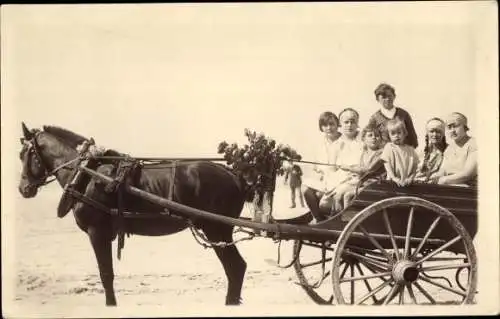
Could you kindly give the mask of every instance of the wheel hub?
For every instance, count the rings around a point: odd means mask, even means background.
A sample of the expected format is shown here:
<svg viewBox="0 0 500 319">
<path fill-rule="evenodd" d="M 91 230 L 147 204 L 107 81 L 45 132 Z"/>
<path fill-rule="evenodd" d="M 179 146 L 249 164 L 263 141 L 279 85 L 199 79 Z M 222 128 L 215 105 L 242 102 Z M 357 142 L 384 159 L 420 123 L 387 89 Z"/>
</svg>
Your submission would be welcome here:
<svg viewBox="0 0 500 319">
<path fill-rule="evenodd" d="M 414 262 L 407 260 L 402 260 L 395 263 L 393 267 L 392 274 L 394 279 L 399 283 L 409 283 L 413 282 L 418 278 L 419 272 Z"/>
</svg>

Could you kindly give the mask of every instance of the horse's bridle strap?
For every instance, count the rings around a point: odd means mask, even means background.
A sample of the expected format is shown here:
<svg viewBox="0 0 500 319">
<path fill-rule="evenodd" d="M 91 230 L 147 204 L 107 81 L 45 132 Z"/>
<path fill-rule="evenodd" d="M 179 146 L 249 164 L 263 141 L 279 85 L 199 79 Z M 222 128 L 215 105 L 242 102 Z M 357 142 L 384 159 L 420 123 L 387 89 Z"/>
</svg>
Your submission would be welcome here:
<svg viewBox="0 0 500 319">
<path fill-rule="evenodd" d="M 38 144 L 35 138 L 42 132 L 37 132 L 29 142 L 33 148 L 33 151 L 37 157 L 43 168 L 46 173 L 33 184 L 37 187 L 43 186 L 48 184 L 56 180 L 55 176 L 52 180 L 47 181 L 47 178 L 53 175 L 60 170 L 67 167 L 73 163 L 81 161 L 84 155 L 87 151 L 90 145 L 94 144 L 94 140 L 92 139 L 84 141 L 83 146 L 77 157 L 72 160 L 66 162 L 49 171 L 48 166 L 43 159 L 40 153 Z"/>
</svg>

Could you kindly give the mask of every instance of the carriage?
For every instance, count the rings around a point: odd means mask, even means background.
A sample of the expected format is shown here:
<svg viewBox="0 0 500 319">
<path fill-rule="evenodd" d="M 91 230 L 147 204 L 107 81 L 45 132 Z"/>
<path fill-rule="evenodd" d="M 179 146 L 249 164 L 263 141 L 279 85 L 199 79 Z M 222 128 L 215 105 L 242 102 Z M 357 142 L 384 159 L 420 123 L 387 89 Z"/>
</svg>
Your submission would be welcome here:
<svg viewBox="0 0 500 319">
<path fill-rule="evenodd" d="M 238 303 L 244 273 L 246 266 L 235 249 L 236 240 L 228 237 L 217 237 L 212 230 L 239 230 L 249 234 L 244 239 L 264 237 L 277 241 L 294 241 L 291 261 L 285 267 L 294 267 L 300 285 L 311 299 L 319 304 L 384 305 L 393 304 L 474 304 L 477 281 L 477 259 L 473 242 L 477 229 L 477 188 L 423 184 L 400 187 L 381 179 L 360 190 L 351 204 L 340 212 L 324 221 L 310 226 L 311 214 L 307 213 L 295 218 L 278 220 L 273 218 L 265 221 L 244 218 L 237 215 L 223 214 L 194 203 L 178 200 L 172 194 L 172 182 L 162 196 L 132 183 L 126 183 L 123 172 L 139 166 L 144 169 L 145 165 L 167 165 L 173 174 L 185 164 L 196 163 L 203 159 L 135 158 L 116 154 L 99 157 L 100 164 L 107 160 L 111 167 L 126 167 L 110 175 L 90 164 L 95 157 L 89 156 L 85 148 L 68 160 L 66 166 L 72 168 L 70 178 L 66 177 L 60 209 L 60 218 L 77 203 L 98 210 L 99 225 L 110 220 L 119 222 L 110 225 L 118 236 L 118 251 L 123 248 L 124 236 L 123 224 L 136 225 L 149 222 L 159 225 L 163 219 L 177 229 L 167 232 L 172 233 L 189 227 L 199 242 L 214 249 L 222 262 L 229 282 L 226 304 Z M 102 234 L 90 227 L 88 231 L 95 250 L 108 305 L 116 304 L 112 285 L 113 273 L 110 264 L 110 247 L 106 246 L 106 253 L 100 251 Z M 45 174 L 33 185 L 43 185 L 47 176 L 61 171 L 62 165 L 55 167 L 47 163 L 47 158 L 39 144 L 43 143 L 34 132 L 24 129 L 25 140 L 31 141 L 27 151 L 45 165 Z M 83 179 L 112 188 L 118 199 L 111 204 L 98 196 L 104 191 L 89 196 L 79 185 Z M 139 199 L 156 208 L 153 213 L 131 209 L 125 198 Z M 91 218 L 85 221 L 89 226 L 93 222 Z"/>
</svg>

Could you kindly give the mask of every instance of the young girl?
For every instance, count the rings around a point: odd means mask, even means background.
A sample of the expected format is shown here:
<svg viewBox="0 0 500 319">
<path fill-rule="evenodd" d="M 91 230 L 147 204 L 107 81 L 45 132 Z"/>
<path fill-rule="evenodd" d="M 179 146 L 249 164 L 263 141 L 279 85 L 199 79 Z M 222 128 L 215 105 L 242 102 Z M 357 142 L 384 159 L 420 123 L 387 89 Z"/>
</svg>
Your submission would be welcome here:
<svg viewBox="0 0 500 319">
<path fill-rule="evenodd" d="M 427 122 L 426 126 L 425 147 L 423 152 L 420 156 L 420 164 L 417 170 L 416 180 L 422 182 L 428 182 L 432 175 L 438 172 L 443 161 L 443 154 L 447 146 L 445 134 L 445 122 L 439 118 L 432 118 Z"/>
<path fill-rule="evenodd" d="M 364 144 L 360 160 L 358 165 L 346 166 L 339 167 L 342 169 L 352 173 L 352 178 L 339 186 L 334 191 L 334 204 L 331 210 L 338 212 L 349 205 L 350 201 L 354 198 L 357 185 L 360 181 L 360 177 L 370 169 L 380 158 L 382 151 L 382 145 L 381 134 L 378 128 L 373 125 L 367 125 L 362 131 L 361 137 Z M 366 182 L 369 183 L 370 179 Z"/>
<path fill-rule="evenodd" d="M 399 186 L 405 186 L 412 183 L 416 175 L 419 161 L 417 153 L 413 147 L 404 143 L 408 134 L 404 122 L 396 118 L 387 122 L 387 130 L 390 141 L 385 145 L 381 155 L 387 174 L 387 179 L 393 181 Z"/>
<path fill-rule="evenodd" d="M 320 209 L 329 212 L 333 204 L 333 197 L 335 193 L 335 188 L 353 177 L 352 172 L 339 169 L 341 167 L 347 167 L 359 164 L 359 160 L 363 151 L 363 143 L 360 138 L 358 129 L 359 115 L 357 111 L 351 108 L 345 108 L 339 115 L 342 134 L 333 147 L 334 158 L 333 163 L 336 166 L 331 167 L 327 174 L 325 175 L 326 191 L 322 197 L 319 205 Z"/>
<path fill-rule="evenodd" d="M 333 164 L 335 159 L 334 152 L 334 148 L 335 142 L 339 139 L 340 135 L 338 131 L 339 121 L 338 117 L 333 113 L 328 111 L 322 113 L 319 118 L 318 125 L 320 131 L 324 134 L 315 160 L 320 163 Z M 319 202 L 321 197 L 323 196 L 326 189 L 325 175 L 329 171 L 329 167 L 316 165 L 313 170 L 315 174 L 311 177 L 302 179 L 302 184 L 305 185 L 304 196 L 307 205 L 317 222 L 326 218 L 320 213 Z"/>
</svg>

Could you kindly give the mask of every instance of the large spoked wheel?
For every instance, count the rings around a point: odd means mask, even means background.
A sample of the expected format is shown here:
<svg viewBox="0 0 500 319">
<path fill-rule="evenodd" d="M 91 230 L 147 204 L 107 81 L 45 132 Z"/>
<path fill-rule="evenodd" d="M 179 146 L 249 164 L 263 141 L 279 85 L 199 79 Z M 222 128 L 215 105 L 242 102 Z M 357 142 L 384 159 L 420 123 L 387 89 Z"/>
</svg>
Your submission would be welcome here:
<svg viewBox="0 0 500 319">
<path fill-rule="evenodd" d="M 477 282 L 477 260 L 471 237 L 457 218 L 449 211 L 431 202 L 415 197 L 397 197 L 383 200 L 373 204 L 358 213 L 346 226 L 337 241 L 333 261 L 332 276 L 334 297 L 337 303 L 361 305 L 374 304 L 468 304 L 473 303 Z M 347 259 L 354 265 L 349 276 L 345 276 Z M 456 276 L 456 283 L 451 282 Z"/>
<path fill-rule="evenodd" d="M 295 240 L 293 250 L 296 257 L 294 264 L 295 271 L 299 280 L 299 284 L 307 294 L 315 303 L 323 305 L 332 304 L 333 298 L 330 282 L 333 253 L 333 249 L 332 245 L 299 240 Z"/>
</svg>

